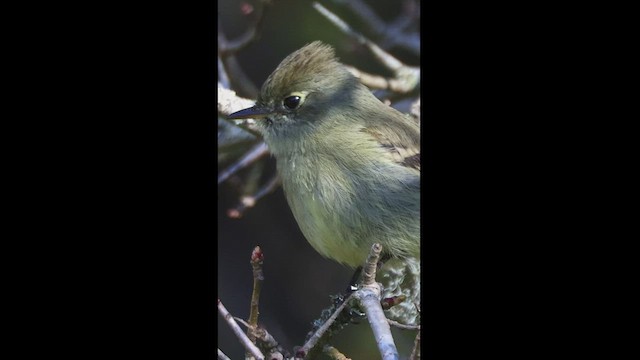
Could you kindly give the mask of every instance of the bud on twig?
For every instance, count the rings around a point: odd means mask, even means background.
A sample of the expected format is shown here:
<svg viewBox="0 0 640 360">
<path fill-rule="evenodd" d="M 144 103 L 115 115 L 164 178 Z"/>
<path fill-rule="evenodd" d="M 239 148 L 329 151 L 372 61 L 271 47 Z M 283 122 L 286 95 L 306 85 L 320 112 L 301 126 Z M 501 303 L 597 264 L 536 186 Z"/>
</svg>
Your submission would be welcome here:
<svg viewBox="0 0 640 360">
<path fill-rule="evenodd" d="M 397 295 L 399 296 L 395 296 L 387 298 L 381 300 L 381 305 L 383 309 L 383 310 L 387 310 L 394 306 L 399 304 L 405 301 L 407 296 L 403 295 Z"/>
</svg>

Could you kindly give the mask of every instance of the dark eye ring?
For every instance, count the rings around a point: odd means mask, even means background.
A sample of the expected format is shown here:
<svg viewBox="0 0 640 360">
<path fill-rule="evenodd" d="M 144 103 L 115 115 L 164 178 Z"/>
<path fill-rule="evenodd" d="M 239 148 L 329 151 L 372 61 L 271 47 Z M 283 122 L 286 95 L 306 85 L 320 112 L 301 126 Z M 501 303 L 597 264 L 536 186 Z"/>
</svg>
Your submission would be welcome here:
<svg viewBox="0 0 640 360">
<path fill-rule="evenodd" d="M 285 98 L 283 102 L 284 106 L 287 108 L 292 110 L 297 108 L 300 104 L 301 97 L 299 96 L 290 96 L 286 98 Z"/>
</svg>

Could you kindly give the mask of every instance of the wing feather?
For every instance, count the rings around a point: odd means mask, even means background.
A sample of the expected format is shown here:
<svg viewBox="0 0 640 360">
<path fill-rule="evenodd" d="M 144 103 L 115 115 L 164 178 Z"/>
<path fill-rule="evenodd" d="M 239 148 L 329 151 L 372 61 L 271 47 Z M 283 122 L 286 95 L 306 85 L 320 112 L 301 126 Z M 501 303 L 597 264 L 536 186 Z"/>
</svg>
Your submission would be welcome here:
<svg viewBox="0 0 640 360">
<path fill-rule="evenodd" d="M 379 143 L 381 147 L 388 151 L 391 157 L 399 164 L 420 171 L 420 129 L 418 124 L 412 118 L 405 116 L 399 116 L 386 119 L 388 121 L 373 121 L 360 130 L 369 134 Z"/>
</svg>

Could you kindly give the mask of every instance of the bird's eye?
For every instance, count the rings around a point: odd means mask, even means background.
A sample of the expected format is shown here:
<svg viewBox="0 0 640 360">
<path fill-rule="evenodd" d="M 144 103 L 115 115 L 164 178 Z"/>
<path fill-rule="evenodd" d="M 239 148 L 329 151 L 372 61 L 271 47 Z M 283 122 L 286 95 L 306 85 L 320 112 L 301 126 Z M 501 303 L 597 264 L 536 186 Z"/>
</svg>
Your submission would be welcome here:
<svg viewBox="0 0 640 360">
<path fill-rule="evenodd" d="M 284 106 L 287 108 L 292 110 L 297 108 L 300 104 L 301 98 L 300 96 L 290 96 L 286 98 L 285 98 L 283 102 Z"/>
</svg>

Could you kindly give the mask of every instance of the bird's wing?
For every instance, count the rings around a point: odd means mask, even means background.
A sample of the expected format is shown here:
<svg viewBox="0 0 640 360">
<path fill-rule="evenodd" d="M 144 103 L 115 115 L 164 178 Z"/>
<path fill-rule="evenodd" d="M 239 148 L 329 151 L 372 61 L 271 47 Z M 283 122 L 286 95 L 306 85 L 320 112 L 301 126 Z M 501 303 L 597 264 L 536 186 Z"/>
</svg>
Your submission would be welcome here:
<svg viewBox="0 0 640 360">
<path fill-rule="evenodd" d="M 420 141 L 419 124 L 410 122 L 414 120 L 403 116 L 401 119 L 392 119 L 394 120 L 376 122 L 368 125 L 360 130 L 371 135 L 383 148 L 387 150 L 394 160 L 401 165 L 420 171 Z"/>
</svg>

